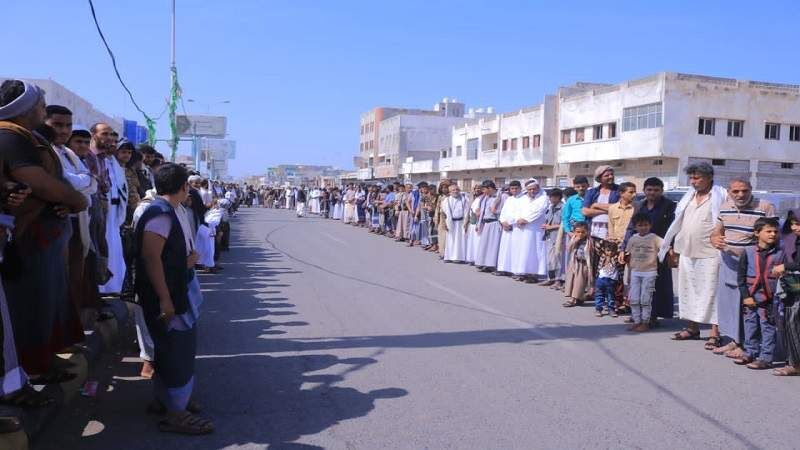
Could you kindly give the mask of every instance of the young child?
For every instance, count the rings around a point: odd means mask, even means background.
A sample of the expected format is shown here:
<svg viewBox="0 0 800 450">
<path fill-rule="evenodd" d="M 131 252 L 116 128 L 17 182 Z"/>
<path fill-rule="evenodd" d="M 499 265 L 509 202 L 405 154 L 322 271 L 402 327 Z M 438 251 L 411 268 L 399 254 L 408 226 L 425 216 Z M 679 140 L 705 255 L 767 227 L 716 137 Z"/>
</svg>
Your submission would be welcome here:
<svg viewBox="0 0 800 450">
<path fill-rule="evenodd" d="M 594 297 L 596 313 L 595 317 L 602 317 L 607 314 L 613 317 L 618 317 L 618 313 L 615 307 L 615 293 L 616 287 L 620 274 L 618 248 L 617 244 L 611 241 L 605 240 L 600 244 L 601 251 L 598 263 L 598 273 L 594 288 Z"/>
<path fill-rule="evenodd" d="M 637 213 L 631 219 L 637 232 L 628 241 L 626 255 L 629 256 L 630 284 L 628 298 L 630 302 L 633 325 L 627 328 L 631 331 L 642 332 L 648 331 L 652 308 L 652 300 L 658 273 L 658 252 L 663 240 L 657 235 L 650 232 L 652 223 L 648 215 L 644 213 Z"/>
<path fill-rule="evenodd" d="M 564 293 L 568 300 L 561 306 L 568 307 L 573 307 L 581 304 L 585 301 L 587 288 L 591 290 L 592 282 L 591 259 L 591 243 L 588 237 L 588 228 L 586 222 L 576 222 L 572 224 L 572 238 L 568 246 L 569 258 L 564 289 Z"/>
<path fill-rule="evenodd" d="M 740 258 L 737 277 L 743 308 L 744 340 L 745 357 L 734 360 L 737 365 L 745 365 L 750 369 L 763 370 L 771 367 L 776 343 L 776 329 L 773 305 L 774 294 L 777 287 L 777 278 L 773 273 L 773 269 L 784 264 L 786 260 L 785 254 L 778 244 L 779 226 L 777 218 L 762 218 L 756 220 L 754 224 L 754 232 L 758 240 L 757 245 L 747 247 Z"/>
</svg>

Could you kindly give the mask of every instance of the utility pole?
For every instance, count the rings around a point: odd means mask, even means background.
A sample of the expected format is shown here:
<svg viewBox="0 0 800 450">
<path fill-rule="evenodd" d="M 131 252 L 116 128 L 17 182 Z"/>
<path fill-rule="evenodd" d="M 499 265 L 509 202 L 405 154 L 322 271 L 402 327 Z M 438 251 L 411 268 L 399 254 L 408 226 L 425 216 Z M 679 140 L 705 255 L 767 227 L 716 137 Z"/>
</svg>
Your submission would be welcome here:
<svg viewBox="0 0 800 450">
<path fill-rule="evenodd" d="M 172 22 L 171 45 L 171 92 L 169 108 L 169 115 L 171 134 L 170 146 L 171 148 L 171 161 L 174 162 L 176 157 L 178 141 L 176 120 L 177 98 L 179 96 L 178 87 L 176 61 L 176 0 L 171 0 L 172 10 L 171 18 Z"/>
</svg>

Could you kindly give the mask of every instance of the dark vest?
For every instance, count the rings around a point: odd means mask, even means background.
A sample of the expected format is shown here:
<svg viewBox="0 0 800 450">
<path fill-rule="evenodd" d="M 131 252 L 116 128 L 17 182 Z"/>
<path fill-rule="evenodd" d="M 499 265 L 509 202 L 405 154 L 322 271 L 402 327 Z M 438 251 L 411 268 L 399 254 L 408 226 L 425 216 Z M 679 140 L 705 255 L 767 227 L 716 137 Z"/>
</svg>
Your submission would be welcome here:
<svg viewBox="0 0 800 450">
<path fill-rule="evenodd" d="M 161 258 L 165 274 L 166 283 L 177 315 L 187 312 L 189 308 L 188 289 L 188 284 L 193 274 L 193 270 L 186 267 L 187 257 L 186 246 L 183 231 L 175 211 L 170 203 L 159 197 L 154 200 L 139 219 L 135 232 L 137 248 L 135 289 L 147 320 L 151 320 L 160 314 L 160 308 L 159 299 L 147 275 L 146 263 L 141 256 L 141 251 L 145 226 L 148 221 L 161 214 L 168 214 L 172 223 L 169 235 L 162 251 Z"/>
</svg>

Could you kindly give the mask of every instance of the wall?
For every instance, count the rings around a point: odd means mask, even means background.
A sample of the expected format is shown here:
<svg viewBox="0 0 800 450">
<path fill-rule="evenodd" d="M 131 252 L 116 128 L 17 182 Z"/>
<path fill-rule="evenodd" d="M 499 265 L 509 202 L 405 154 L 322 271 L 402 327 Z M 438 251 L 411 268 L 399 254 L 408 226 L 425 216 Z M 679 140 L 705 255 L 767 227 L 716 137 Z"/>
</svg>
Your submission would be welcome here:
<svg viewBox="0 0 800 450">
<path fill-rule="evenodd" d="M 94 123 L 103 122 L 108 124 L 122 136 L 123 130 L 122 120 L 113 118 L 95 109 L 93 105 L 82 97 L 56 82 L 52 80 L 29 79 L 25 81 L 35 84 L 45 90 L 45 98 L 47 104 L 55 104 L 64 106 L 70 109 L 73 113 L 73 122 L 75 128 L 81 127 L 88 130 Z"/>
</svg>

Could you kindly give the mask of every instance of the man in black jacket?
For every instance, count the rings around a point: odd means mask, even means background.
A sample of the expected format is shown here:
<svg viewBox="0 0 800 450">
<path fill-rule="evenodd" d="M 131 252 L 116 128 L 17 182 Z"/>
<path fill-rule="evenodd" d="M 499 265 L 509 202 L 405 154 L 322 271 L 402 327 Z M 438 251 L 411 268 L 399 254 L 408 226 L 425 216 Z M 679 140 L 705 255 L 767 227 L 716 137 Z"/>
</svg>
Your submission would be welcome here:
<svg viewBox="0 0 800 450">
<path fill-rule="evenodd" d="M 645 179 L 644 186 L 645 199 L 635 203 L 634 208 L 634 214 L 644 213 L 649 216 L 652 224 L 651 232 L 663 238 L 675 218 L 676 203 L 663 196 L 664 188 L 663 181 L 656 177 Z M 657 325 L 657 317 L 672 318 L 674 311 L 674 298 L 672 278 L 672 270 L 665 261 L 659 264 L 652 307 L 651 327 Z M 627 230 L 626 235 L 620 250 L 623 252 L 629 238 L 635 233 L 634 223 L 630 223 Z"/>
</svg>

